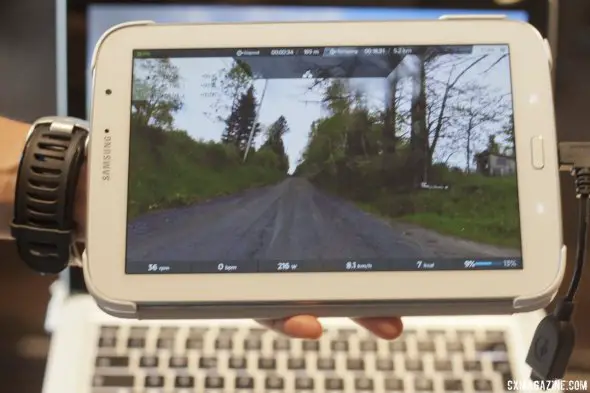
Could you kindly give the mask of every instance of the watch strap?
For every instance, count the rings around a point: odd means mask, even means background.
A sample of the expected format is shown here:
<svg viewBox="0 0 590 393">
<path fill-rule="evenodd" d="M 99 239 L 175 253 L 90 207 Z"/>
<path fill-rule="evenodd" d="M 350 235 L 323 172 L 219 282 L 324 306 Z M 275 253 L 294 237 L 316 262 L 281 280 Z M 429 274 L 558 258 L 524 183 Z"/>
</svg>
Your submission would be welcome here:
<svg viewBox="0 0 590 393">
<path fill-rule="evenodd" d="M 14 219 L 11 227 L 12 235 L 15 239 L 20 258 L 33 270 L 46 274 L 54 274 L 63 271 L 69 264 L 71 257 L 71 248 L 75 240 L 74 206 L 80 170 L 84 162 L 89 130 L 85 122 L 72 118 L 43 118 L 34 123 L 29 133 L 19 167 L 15 195 Z"/>
</svg>

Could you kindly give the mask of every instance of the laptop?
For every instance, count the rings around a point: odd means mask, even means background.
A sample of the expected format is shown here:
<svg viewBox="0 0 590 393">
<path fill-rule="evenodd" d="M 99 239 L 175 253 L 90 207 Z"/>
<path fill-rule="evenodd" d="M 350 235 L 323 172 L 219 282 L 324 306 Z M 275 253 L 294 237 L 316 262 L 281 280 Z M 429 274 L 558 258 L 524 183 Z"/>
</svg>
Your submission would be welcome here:
<svg viewBox="0 0 590 393">
<path fill-rule="evenodd" d="M 73 268 L 53 285 L 46 323 L 52 339 L 43 389 L 43 393 L 127 393 L 252 392 L 505 392 L 509 381 L 526 381 L 531 373 L 524 360 L 534 331 L 545 313 L 539 312 L 507 316 L 416 317 L 404 319 L 405 331 L 402 338 L 391 342 L 377 339 L 347 319 L 329 319 L 324 321 L 325 333 L 319 341 L 310 341 L 290 339 L 267 330 L 248 320 L 135 321 L 114 319 L 99 310 L 86 290 L 81 272 Z M 94 45 L 102 33 L 113 25 L 130 20 L 153 20 L 157 22 L 191 22 L 412 19 L 437 18 L 447 14 L 503 14 L 510 18 L 530 21 L 550 40 L 555 27 L 551 25 L 552 4 L 541 1 L 526 1 L 510 6 L 499 6 L 492 1 L 419 1 L 421 8 L 411 8 L 412 1 L 342 1 L 343 6 L 334 6 L 336 2 L 298 1 L 298 7 L 288 6 L 279 1 L 269 2 L 276 5 L 218 6 L 212 1 L 160 1 L 58 0 L 57 15 L 58 45 L 58 114 L 86 118 L 90 92 L 87 68 Z"/>
</svg>

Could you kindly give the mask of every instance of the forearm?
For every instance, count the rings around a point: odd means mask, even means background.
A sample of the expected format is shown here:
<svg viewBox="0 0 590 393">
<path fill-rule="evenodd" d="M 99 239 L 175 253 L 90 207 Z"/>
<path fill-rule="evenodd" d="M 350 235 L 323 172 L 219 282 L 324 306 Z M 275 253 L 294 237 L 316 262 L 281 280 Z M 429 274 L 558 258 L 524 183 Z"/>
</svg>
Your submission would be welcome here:
<svg viewBox="0 0 590 393">
<path fill-rule="evenodd" d="M 30 127 L 29 124 L 14 121 L 0 117 L 0 240 L 11 239 L 10 230 L 10 224 L 13 218 L 15 190 L 19 163 L 23 150 L 27 133 Z M 84 237 L 84 227 L 86 212 L 86 165 L 84 165 L 81 172 L 76 195 L 74 209 L 74 216 L 76 223 L 77 236 L 81 239 Z"/>
<path fill-rule="evenodd" d="M 23 123 L 10 120 L 0 117 L 0 240 L 12 238 L 10 236 L 10 223 L 13 216 L 13 212 L 15 189 L 19 161 L 24 147 L 26 135 L 29 129 L 30 125 Z"/>
</svg>

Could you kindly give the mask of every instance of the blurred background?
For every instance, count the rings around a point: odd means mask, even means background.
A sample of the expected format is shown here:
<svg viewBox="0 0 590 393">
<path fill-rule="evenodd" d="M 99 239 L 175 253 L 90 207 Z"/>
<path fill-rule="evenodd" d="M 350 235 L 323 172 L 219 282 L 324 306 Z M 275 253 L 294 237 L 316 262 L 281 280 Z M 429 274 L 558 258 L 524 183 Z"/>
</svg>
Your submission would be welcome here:
<svg viewBox="0 0 590 393">
<path fill-rule="evenodd" d="M 55 6 L 53 0 L 1 0 L 0 5 L 0 115 L 25 121 L 32 121 L 38 117 L 56 113 L 55 86 Z M 12 244 L 0 242 L 0 385 L 9 387 L 12 392 L 31 393 L 40 391 L 49 341 L 44 332 L 43 325 L 52 277 L 41 277 L 29 271 L 18 261 Z M 587 116 L 590 98 L 590 0 L 568 0 L 561 2 L 559 19 L 559 56 L 557 60 L 556 89 L 556 101 L 559 140 L 590 140 Z M 574 368 L 590 370 L 590 291 L 590 269 L 586 268 L 584 283 L 579 295 L 579 304 L 575 320 L 577 331 L 578 346 Z M 574 236 L 576 228 L 575 204 L 571 202 L 574 193 L 569 177 L 562 178 L 564 203 L 564 226 L 571 259 L 574 251 Z"/>
</svg>

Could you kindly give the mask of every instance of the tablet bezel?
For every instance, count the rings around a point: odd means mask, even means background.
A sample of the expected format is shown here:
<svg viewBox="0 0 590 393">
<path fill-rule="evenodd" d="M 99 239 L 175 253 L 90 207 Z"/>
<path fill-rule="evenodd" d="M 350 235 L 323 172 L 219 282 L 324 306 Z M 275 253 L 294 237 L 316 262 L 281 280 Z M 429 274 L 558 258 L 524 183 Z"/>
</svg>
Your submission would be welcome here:
<svg viewBox="0 0 590 393">
<path fill-rule="evenodd" d="M 223 302 L 387 300 L 515 298 L 539 295 L 551 287 L 559 271 L 562 242 L 560 194 L 559 190 L 555 125 L 550 74 L 546 49 L 538 32 L 529 25 L 521 22 L 489 20 L 485 21 L 424 21 L 308 23 L 222 25 L 150 25 L 121 28 L 108 35 L 98 50 L 94 78 L 94 94 L 91 118 L 93 131 L 90 144 L 89 165 L 88 274 L 96 291 L 109 299 L 138 302 Z M 134 275 L 125 275 L 125 258 L 130 106 L 131 102 L 132 54 L 134 49 L 336 46 L 403 45 L 509 44 L 511 54 L 517 163 L 524 270 L 467 271 L 328 273 L 281 273 Z M 541 135 L 545 144 L 545 165 L 543 169 L 533 169 L 531 138 Z M 111 167 L 108 181 L 103 180 L 103 144 L 106 129 L 110 130 Z M 406 37 L 402 41 L 391 37 Z"/>
</svg>

